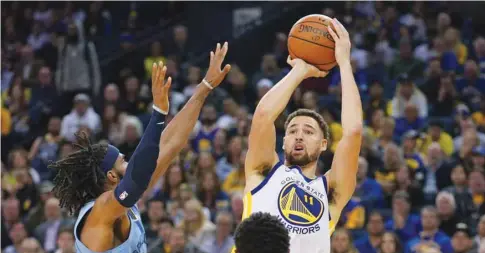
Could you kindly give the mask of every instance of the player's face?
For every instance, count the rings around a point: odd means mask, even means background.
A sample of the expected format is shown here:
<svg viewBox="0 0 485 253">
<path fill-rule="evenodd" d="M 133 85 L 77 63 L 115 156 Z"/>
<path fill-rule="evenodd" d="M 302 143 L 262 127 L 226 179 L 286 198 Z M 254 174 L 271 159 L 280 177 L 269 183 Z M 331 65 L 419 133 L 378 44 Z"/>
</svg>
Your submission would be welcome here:
<svg viewBox="0 0 485 253">
<path fill-rule="evenodd" d="M 285 158 L 290 165 L 304 166 L 317 160 L 322 151 L 326 150 L 327 142 L 324 138 L 323 134 L 316 120 L 307 116 L 297 116 L 290 121 L 286 130 L 283 147 L 285 154 Z"/>
<path fill-rule="evenodd" d="M 120 181 L 124 176 L 125 175 L 128 163 L 126 162 L 125 157 L 123 154 L 120 154 L 115 163 L 113 170 L 117 175 Z"/>
</svg>

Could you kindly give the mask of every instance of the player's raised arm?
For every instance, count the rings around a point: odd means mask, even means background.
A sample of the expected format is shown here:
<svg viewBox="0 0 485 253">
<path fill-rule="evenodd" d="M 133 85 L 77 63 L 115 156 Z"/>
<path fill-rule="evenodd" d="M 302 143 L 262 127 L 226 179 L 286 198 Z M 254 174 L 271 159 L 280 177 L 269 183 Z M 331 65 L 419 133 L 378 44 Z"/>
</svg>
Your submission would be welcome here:
<svg viewBox="0 0 485 253">
<path fill-rule="evenodd" d="M 335 41 L 335 52 L 341 75 L 342 95 L 342 110 L 341 117 L 343 132 L 343 136 L 338 144 L 330 171 L 326 175 L 329 185 L 334 191 L 334 202 L 330 210 L 332 215 L 332 219 L 338 219 L 341 211 L 351 197 L 355 189 L 356 183 L 356 176 L 358 168 L 358 160 L 361 144 L 363 124 L 362 104 L 357 85 L 354 79 L 350 62 L 350 41 L 348 33 L 341 23 L 335 20 L 332 20 L 335 31 L 329 26 L 329 32 Z"/>
<path fill-rule="evenodd" d="M 276 138 L 274 122 L 281 113 L 286 107 L 294 91 L 303 80 L 310 77 L 324 77 L 327 73 L 319 70 L 313 66 L 306 64 L 302 59 L 292 59 L 288 56 L 288 63 L 292 66 L 292 70 L 263 96 L 256 108 L 252 121 L 251 130 L 249 134 L 248 144 L 249 146 L 245 164 L 246 176 L 250 176 L 251 174 L 258 173 L 266 168 L 271 167 L 279 160 L 275 151 L 275 144 Z"/>
<path fill-rule="evenodd" d="M 135 204 L 147 189 L 157 166 L 157 162 L 160 148 L 160 140 L 162 131 L 164 127 L 165 117 L 169 109 L 169 92 L 171 81 L 170 77 L 165 81 L 166 68 L 161 61 L 153 65 L 152 77 L 153 109 L 152 116 L 140 142 L 134 152 L 127 166 L 123 177 L 112 180 L 114 181 L 118 180 L 119 183 L 114 190 L 108 191 L 102 194 L 96 201 L 88 221 L 99 219 L 99 223 L 105 223 L 109 225 L 113 222 L 125 212 L 125 208 L 129 208 L 135 205 Z M 109 145 L 106 157 L 118 157 L 119 151 L 114 147 Z M 109 172 L 108 176 L 118 177 L 118 175 Z"/>
<path fill-rule="evenodd" d="M 191 134 L 199 116 L 201 110 L 208 95 L 212 89 L 217 87 L 222 81 L 230 70 L 231 66 L 227 64 L 222 70 L 221 67 L 228 50 L 228 44 L 227 42 L 222 46 L 218 43 L 214 52 L 210 52 L 210 64 L 208 70 L 204 79 L 197 87 L 195 92 L 179 113 L 172 119 L 163 132 L 160 141 L 160 151 L 158 157 L 157 167 L 150 183 L 150 187 L 154 185 L 157 181 L 164 173 L 170 164 L 186 144 Z"/>
</svg>

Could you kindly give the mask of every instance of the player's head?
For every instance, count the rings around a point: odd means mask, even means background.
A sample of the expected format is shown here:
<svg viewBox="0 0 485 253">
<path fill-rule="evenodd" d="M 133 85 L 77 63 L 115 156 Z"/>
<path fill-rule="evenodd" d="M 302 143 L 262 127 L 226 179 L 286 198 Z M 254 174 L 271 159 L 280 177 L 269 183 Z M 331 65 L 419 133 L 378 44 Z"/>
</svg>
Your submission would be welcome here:
<svg viewBox="0 0 485 253">
<path fill-rule="evenodd" d="M 317 160 L 321 152 L 325 151 L 327 147 L 329 135 L 328 131 L 328 127 L 322 116 L 313 110 L 303 109 L 299 109 L 289 115 L 285 123 L 285 134 L 283 147 L 286 161 L 291 165 L 303 166 L 308 164 Z"/>
<path fill-rule="evenodd" d="M 73 144 L 80 149 L 68 155 L 61 160 L 50 164 L 49 168 L 56 170 L 56 176 L 54 180 L 55 187 L 53 189 L 55 196 L 60 199 L 60 206 L 65 207 L 72 213 L 77 212 L 81 206 L 87 202 L 96 198 L 104 192 L 113 188 L 118 184 L 125 174 L 127 165 L 123 155 L 114 146 L 106 144 L 91 144 L 86 134 L 82 132 L 81 134 L 76 135 L 78 143 Z"/>
<path fill-rule="evenodd" d="M 234 237 L 236 250 L 237 253 L 289 253 L 290 239 L 288 231 L 278 218 L 267 213 L 258 212 L 253 214 L 249 217 L 240 223 L 236 229 Z"/>
</svg>

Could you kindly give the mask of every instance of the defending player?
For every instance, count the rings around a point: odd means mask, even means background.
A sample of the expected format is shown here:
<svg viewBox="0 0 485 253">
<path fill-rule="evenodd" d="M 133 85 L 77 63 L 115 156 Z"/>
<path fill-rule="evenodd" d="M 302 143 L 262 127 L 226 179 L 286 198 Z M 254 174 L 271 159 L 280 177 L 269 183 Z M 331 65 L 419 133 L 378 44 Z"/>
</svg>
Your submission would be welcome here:
<svg viewBox="0 0 485 253">
<path fill-rule="evenodd" d="M 102 252 L 146 253 L 145 233 L 138 209 L 135 204 L 146 190 L 150 189 L 164 173 L 171 162 L 185 145 L 196 122 L 203 104 L 211 89 L 219 85 L 229 71 L 231 66 L 226 65 L 222 71 L 220 68 L 228 49 L 227 43 L 222 47 L 218 43 L 215 53 L 211 52 L 210 59 L 210 65 L 204 80 L 198 85 L 194 94 L 182 109 L 166 127 L 162 133 L 166 113 L 169 109 L 168 95 L 171 82 L 171 78 L 164 82 L 166 70 L 162 63 L 153 66 L 152 81 L 152 89 L 154 101 L 154 110 L 148 126 L 129 163 L 125 162 L 124 157 L 114 146 L 99 144 L 91 145 L 85 137 L 80 139 L 80 150 L 69 155 L 64 159 L 51 164 L 50 167 L 58 170 L 53 191 L 60 200 L 61 206 L 78 215 L 75 227 L 76 251 L 81 253 Z"/>
<path fill-rule="evenodd" d="M 255 212 L 268 212 L 279 217 L 289 231 L 291 239 L 290 248 L 294 253 L 330 252 L 330 236 L 339 218 L 341 212 L 353 194 L 355 187 L 363 124 L 362 119 L 362 107 L 359 93 L 352 72 L 350 61 L 350 42 L 348 32 L 335 18 L 332 22 L 336 30 L 328 29 L 335 42 L 335 53 L 337 62 L 340 68 L 342 87 L 342 117 L 343 136 L 338 145 L 330 171 L 320 178 L 315 176 L 319 154 L 327 149 L 328 127 L 321 116 L 317 112 L 301 109 L 290 114 L 286 122 L 283 149 L 285 153 L 285 161 L 281 164 L 275 151 L 275 133 L 274 122 L 285 108 L 295 89 L 307 77 L 324 77 L 327 73 L 323 72 L 299 59 L 288 59 L 288 63 L 292 66 L 292 70 L 261 99 L 255 111 L 249 136 L 249 148 L 245 164 L 246 185 L 245 190 L 245 207 L 244 218 Z M 260 172 L 270 168 L 269 174 L 264 178 Z"/>
<path fill-rule="evenodd" d="M 259 213 L 254 213 L 248 218 L 241 222 L 236 229 L 234 236 L 235 240 L 235 245 L 237 248 L 236 253 L 289 253 L 290 239 L 288 231 L 280 220 L 275 216 L 266 213 L 258 212 Z"/>
</svg>

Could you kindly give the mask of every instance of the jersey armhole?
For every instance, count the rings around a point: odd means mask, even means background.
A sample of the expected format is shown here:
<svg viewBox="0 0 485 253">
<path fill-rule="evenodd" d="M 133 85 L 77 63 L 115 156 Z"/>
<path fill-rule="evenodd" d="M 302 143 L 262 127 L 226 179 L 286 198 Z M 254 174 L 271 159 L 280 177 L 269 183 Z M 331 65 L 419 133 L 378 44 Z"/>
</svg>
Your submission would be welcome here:
<svg viewBox="0 0 485 253">
<path fill-rule="evenodd" d="M 325 192 L 327 196 L 327 201 L 329 206 L 331 199 L 330 201 L 331 196 L 329 195 L 330 189 L 328 188 L 328 184 L 327 179 L 325 175 L 322 175 L 322 179 L 324 187 Z M 328 211 L 329 217 L 329 222 L 332 222 L 332 218 L 331 215 L 330 210 Z"/>
<path fill-rule="evenodd" d="M 78 223 L 76 227 L 75 228 L 75 236 L 80 242 L 81 240 L 80 236 L 80 232 L 81 232 L 85 222 L 87 218 L 92 210 L 92 206 L 88 211 L 86 211 L 81 219 Z"/>
<path fill-rule="evenodd" d="M 252 190 L 251 189 L 251 194 L 253 195 L 255 194 L 264 187 L 272 176 L 276 171 L 282 164 L 281 160 L 280 162 L 279 160 L 271 169 L 267 175 L 259 185 L 257 186 Z"/>
</svg>

